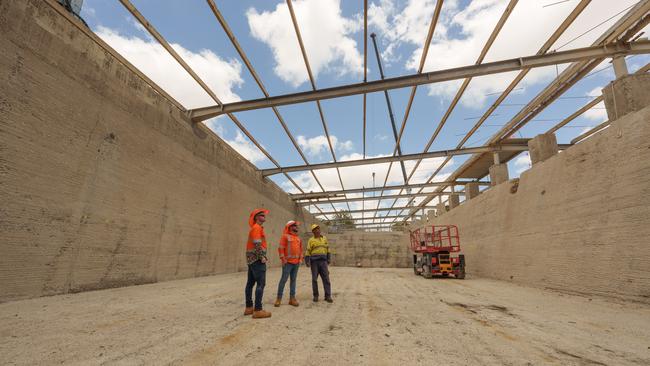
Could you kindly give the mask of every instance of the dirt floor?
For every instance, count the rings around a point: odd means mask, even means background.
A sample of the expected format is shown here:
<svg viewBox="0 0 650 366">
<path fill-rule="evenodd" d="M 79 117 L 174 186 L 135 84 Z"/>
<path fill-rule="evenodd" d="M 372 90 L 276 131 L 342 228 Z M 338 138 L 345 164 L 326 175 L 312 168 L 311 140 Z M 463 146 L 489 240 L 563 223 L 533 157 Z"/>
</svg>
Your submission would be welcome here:
<svg viewBox="0 0 650 366">
<path fill-rule="evenodd" d="M 280 272 L 276 269 L 269 271 L 265 302 L 273 314 L 271 319 L 257 320 L 243 316 L 243 289 L 246 273 L 237 273 L 147 285 L 43 298 L 0 304 L 0 358 L 2 364 L 117 364 L 126 365 L 149 364 L 302 364 L 430 365 L 436 363 L 456 365 L 650 365 L 650 306 L 554 292 L 485 279 L 426 279 L 414 276 L 410 269 L 364 269 L 336 267 L 331 269 L 335 303 L 312 302 L 309 277 L 303 266 L 299 274 L 298 309 L 290 306 L 272 307 Z"/>
</svg>

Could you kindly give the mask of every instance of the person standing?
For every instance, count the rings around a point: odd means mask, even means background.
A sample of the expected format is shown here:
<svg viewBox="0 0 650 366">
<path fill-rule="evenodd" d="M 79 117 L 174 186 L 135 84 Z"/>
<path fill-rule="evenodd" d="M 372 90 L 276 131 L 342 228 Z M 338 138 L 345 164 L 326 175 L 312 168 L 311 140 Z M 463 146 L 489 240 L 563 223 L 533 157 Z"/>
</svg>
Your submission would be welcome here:
<svg viewBox="0 0 650 366">
<path fill-rule="evenodd" d="M 280 242 L 278 250 L 282 266 L 282 275 L 278 286 L 277 297 L 274 306 L 280 307 L 285 285 L 288 278 L 290 278 L 290 297 L 289 304 L 297 307 L 299 304 L 296 298 L 296 281 L 300 263 L 303 258 L 303 250 L 302 241 L 298 234 L 298 228 L 299 222 L 293 220 L 286 223 Z"/>
<path fill-rule="evenodd" d="M 246 249 L 246 255 L 248 267 L 248 277 L 245 289 L 245 295 L 246 307 L 244 315 L 252 315 L 253 318 L 267 318 L 271 317 L 271 313 L 263 310 L 262 303 L 266 277 L 267 245 L 263 225 L 269 211 L 265 209 L 254 209 L 249 216 L 249 223 L 250 229 Z M 253 304 L 252 294 L 255 284 L 255 301 Z"/>
<path fill-rule="evenodd" d="M 331 287 L 328 266 L 331 260 L 331 257 L 328 243 L 326 237 L 321 235 L 320 227 L 316 224 L 311 224 L 311 230 L 314 236 L 309 239 L 305 261 L 308 267 L 311 267 L 312 281 L 313 301 L 316 302 L 319 300 L 319 295 L 317 278 L 320 275 L 323 284 L 325 295 L 325 300 L 329 303 L 333 302 L 331 295 Z"/>
</svg>

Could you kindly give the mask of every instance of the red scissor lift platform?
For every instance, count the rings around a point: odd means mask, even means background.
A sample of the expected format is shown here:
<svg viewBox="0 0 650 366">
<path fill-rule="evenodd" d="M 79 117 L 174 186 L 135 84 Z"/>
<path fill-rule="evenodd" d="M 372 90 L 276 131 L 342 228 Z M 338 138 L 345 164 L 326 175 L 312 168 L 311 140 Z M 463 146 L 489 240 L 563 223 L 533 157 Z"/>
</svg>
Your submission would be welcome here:
<svg viewBox="0 0 650 366">
<path fill-rule="evenodd" d="M 456 278 L 461 279 L 465 279 L 465 258 L 463 254 L 460 254 L 460 243 L 458 229 L 456 225 L 439 225 L 435 226 L 427 226 L 410 232 L 411 250 L 414 252 L 413 257 L 413 266 L 415 275 L 421 275 L 426 278 L 430 278 L 434 275 L 440 275 L 444 277 L 452 275 Z"/>
</svg>

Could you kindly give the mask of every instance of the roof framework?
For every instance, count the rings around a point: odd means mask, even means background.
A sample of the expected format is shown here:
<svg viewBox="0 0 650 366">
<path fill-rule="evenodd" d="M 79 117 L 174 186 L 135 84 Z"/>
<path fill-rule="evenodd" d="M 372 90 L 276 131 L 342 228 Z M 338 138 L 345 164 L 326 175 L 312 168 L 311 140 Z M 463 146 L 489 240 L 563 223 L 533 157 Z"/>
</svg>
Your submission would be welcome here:
<svg viewBox="0 0 650 366">
<path fill-rule="evenodd" d="M 426 57 L 444 1 L 438 0 L 431 20 L 417 74 L 367 82 L 367 0 L 364 0 L 364 78 L 362 83 L 324 89 L 317 89 L 291 0 L 286 0 L 295 32 L 312 88 L 307 92 L 275 96 L 269 94 L 240 44 L 213 0 L 206 0 L 219 23 L 264 95 L 264 98 L 224 104 L 210 88 L 133 5 L 129 0 L 119 0 L 122 4 L 189 74 L 214 101 L 215 105 L 186 111 L 189 117 L 197 123 L 224 113 L 241 131 L 273 164 L 275 168 L 261 170 L 263 175 L 283 174 L 300 193 L 291 195 L 299 203 L 309 205 L 317 210 L 317 216 L 328 217 L 340 213 L 333 204 L 346 202 L 349 214 L 372 213 L 373 217 L 351 217 L 355 221 L 362 221 L 355 226 L 381 229 L 389 228 L 400 220 L 406 222 L 418 212 L 434 208 L 428 205 L 434 198 L 457 194 L 456 187 L 473 181 L 462 180 L 471 170 L 475 180 L 484 177 L 486 172 L 475 167 L 483 160 L 496 152 L 510 151 L 509 159 L 528 148 L 521 140 L 513 142 L 512 136 L 607 58 L 650 53 L 650 41 L 634 41 L 634 36 L 650 22 L 650 0 L 641 0 L 607 30 L 589 47 L 564 51 L 550 50 L 554 44 L 589 4 L 592 0 L 581 0 L 535 55 L 488 63 L 483 63 L 488 52 L 519 0 L 510 1 L 496 24 L 474 65 L 423 73 Z M 518 74 L 460 141 L 455 150 L 428 151 L 462 97 L 473 77 L 518 70 Z M 460 79 L 464 80 L 421 154 L 398 155 L 397 151 L 406 126 L 418 85 Z M 366 94 L 404 87 L 412 87 L 392 157 L 366 159 Z M 350 161 L 338 161 L 330 137 L 327 123 L 320 100 L 363 94 L 363 159 Z M 495 110 L 517 86 L 532 68 L 569 62 L 572 63 L 529 102 L 507 123 L 482 146 L 469 148 L 463 147 Z M 277 106 L 315 101 L 332 158 L 332 163 L 310 164 L 277 108 Z M 281 166 L 244 126 L 234 113 L 242 111 L 270 107 L 305 164 L 300 166 Z M 390 164 L 381 188 L 345 189 L 339 167 L 386 163 Z M 417 160 L 403 185 L 386 186 L 393 161 Z M 447 157 L 424 183 L 415 184 L 409 183 L 423 159 L 440 156 Z M 435 182 L 436 177 L 455 154 L 471 154 L 470 158 L 451 174 L 448 181 Z M 313 170 L 336 168 L 341 190 L 326 190 Z M 302 170 L 309 171 L 322 192 L 307 192 L 287 173 Z M 555 132 L 600 102 L 603 98 L 598 96 L 548 130 Z M 355 200 L 378 200 L 377 206 L 352 211 L 347 203 Z M 571 143 L 575 143 L 608 126 L 607 121 L 573 139 Z M 393 199 L 391 207 L 380 207 L 383 199 Z M 330 205 L 334 211 L 325 212 L 319 205 L 324 203 Z M 395 204 L 405 198 L 409 199 L 406 205 L 397 208 Z M 380 191 L 380 196 L 366 197 L 365 193 Z M 636 73 L 646 73 L 650 68 L 649 63 Z M 163 90 L 162 94 L 175 104 L 180 105 Z M 385 191 L 399 190 L 398 194 L 383 195 Z M 423 200 L 414 206 L 414 199 L 425 196 Z M 364 196 L 350 198 L 347 194 L 360 194 Z M 387 212 L 386 216 L 377 216 L 377 212 Z M 481 181 L 480 185 L 489 184 Z M 430 188 L 434 191 L 423 191 Z"/>
</svg>

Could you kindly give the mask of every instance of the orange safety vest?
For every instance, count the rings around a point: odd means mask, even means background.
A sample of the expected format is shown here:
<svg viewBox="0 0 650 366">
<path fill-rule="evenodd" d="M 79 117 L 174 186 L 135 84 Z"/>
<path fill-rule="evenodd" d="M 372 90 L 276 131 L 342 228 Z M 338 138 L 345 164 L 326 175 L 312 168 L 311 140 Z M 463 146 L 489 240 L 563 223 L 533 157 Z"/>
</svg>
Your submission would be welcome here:
<svg viewBox="0 0 650 366">
<path fill-rule="evenodd" d="M 249 232 L 246 248 L 247 252 L 255 249 L 255 241 L 261 241 L 261 248 L 266 251 L 267 245 L 264 229 L 260 224 L 254 223 Z"/>
<path fill-rule="evenodd" d="M 256 259 L 257 255 L 253 253 L 255 253 L 255 244 L 260 242 L 262 251 L 261 255 L 266 257 L 266 252 L 267 246 L 266 239 L 263 227 L 255 222 L 255 216 L 259 213 L 263 213 L 266 215 L 269 211 L 265 209 L 254 209 L 250 214 L 249 219 L 249 223 L 250 229 L 246 246 L 246 254 L 249 261 L 249 264 Z"/>
<path fill-rule="evenodd" d="M 278 250 L 280 259 L 283 263 L 297 264 L 301 262 L 303 249 L 302 245 L 302 241 L 300 237 L 291 233 L 287 232 L 289 228 L 285 228 L 285 232 L 281 237 L 279 246 Z"/>
</svg>

